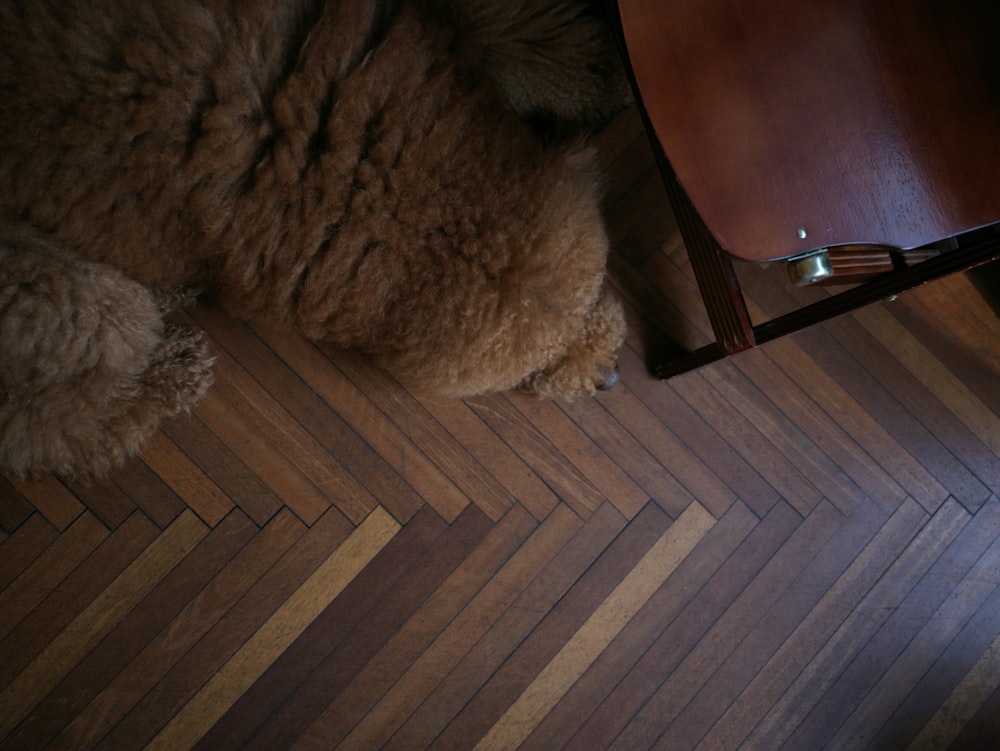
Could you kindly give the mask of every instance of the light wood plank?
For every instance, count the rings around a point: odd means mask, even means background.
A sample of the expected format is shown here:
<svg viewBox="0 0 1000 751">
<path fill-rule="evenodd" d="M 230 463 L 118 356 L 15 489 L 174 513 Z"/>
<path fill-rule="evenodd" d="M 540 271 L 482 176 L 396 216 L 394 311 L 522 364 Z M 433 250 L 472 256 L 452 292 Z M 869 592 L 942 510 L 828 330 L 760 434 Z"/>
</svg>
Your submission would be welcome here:
<svg viewBox="0 0 1000 751">
<path fill-rule="evenodd" d="M 356 530 L 281 607 L 146 747 L 151 750 L 178 751 L 191 748 L 205 733 L 264 671 L 271 662 L 295 640 L 321 611 L 329 604 L 393 537 L 399 529 L 399 524 L 385 511 L 377 508 Z"/>
<path fill-rule="evenodd" d="M 0 737 L 8 733 L 13 727 L 63 676 L 63 672 L 76 664 L 133 608 L 184 558 L 207 533 L 208 529 L 193 512 L 187 511 L 155 540 L 135 561 L 50 643 L 38 657 L 0 693 Z"/>
<path fill-rule="evenodd" d="M 716 520 L 700 505 L 693 503 L 634 567 L 627 576 L 564 646 L 475 748 L 481 751 L 510 749 L 518 746 L 595 660 L 712 527 Z"/>
</svg>

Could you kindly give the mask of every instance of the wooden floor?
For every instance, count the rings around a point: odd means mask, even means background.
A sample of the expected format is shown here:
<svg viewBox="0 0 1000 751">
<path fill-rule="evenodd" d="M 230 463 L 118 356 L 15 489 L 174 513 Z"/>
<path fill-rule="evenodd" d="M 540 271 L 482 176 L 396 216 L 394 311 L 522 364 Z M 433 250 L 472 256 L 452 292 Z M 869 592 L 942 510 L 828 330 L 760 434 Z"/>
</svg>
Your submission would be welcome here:
<svg viewBox="0 0 1000 751">
<path fill-rule="evenodd" d="M 190 312 L 217 351 L 217 384 L 193 417 L 171 421 L 135 463 L 99 487 L 0 479 L 0 749 L 19 749 L 511 749 L 873 749 L 1000 749 L 1000 323 L 968 276 L 959 276 L 663 384 L 648 377 L 645 366 L 665 331 L 690 345 L 706 340 L 706 319 L 638 119 L 627 114 L 600 137 L 608 178 L 607 216 L 615 244 L 611 280 L 630 307 L 631 332 L 616 391 L 563 405 L 506 394 L 460 402 L 415 397 L 357 356 L 237 323 L 205 304 Z M 822 291 L 791 292 L 773 267 L 742 269 L 756 315 L 771 314 Z"/>
</svg>

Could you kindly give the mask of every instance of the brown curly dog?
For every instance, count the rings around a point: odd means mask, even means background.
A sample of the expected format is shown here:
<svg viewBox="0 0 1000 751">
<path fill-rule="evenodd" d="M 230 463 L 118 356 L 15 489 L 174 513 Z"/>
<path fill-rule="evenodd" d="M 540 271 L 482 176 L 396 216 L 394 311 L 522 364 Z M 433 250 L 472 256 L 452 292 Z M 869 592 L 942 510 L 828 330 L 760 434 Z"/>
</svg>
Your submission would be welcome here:
<svg viewBox="0 0 1000 751">
<path fill-rule="evenodd" d="M 546 147 L 481 71 L 484 55 L 466 56 L 458 27 L 419 3 L 354 0 L 151 2 L 135 4 L 124 0 L 6 0 L 0 10 L 0 215 L 30 224 L 84 260 L 114 268 L 149 289 L 203 286 L 232 314 L 294 328 L 314 339 L 362 349 L 409 387 L 455 397 L 518 387 L 543 396 L 585 394 L 609 382 L 624 329 L 622 310 L 603 288 L 608 241 L 603 226 L 595 155 L 580 143 Z M 82 265 L 65 271 L 89 285 L 102 276 L 135 299 L 144 293 L 110 271 Z M 38 347 L 38 357 L 64 357 L 58 350 Z"/>
</svg>

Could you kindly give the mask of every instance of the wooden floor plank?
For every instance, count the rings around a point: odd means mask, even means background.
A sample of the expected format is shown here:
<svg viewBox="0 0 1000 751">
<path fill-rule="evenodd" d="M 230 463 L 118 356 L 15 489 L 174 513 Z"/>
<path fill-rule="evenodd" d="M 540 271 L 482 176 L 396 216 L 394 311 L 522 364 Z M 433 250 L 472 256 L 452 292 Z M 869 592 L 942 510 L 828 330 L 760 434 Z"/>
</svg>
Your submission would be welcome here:
<svg viewBox="0 0 1000 751">
<path fill-rule="evenodd" d="M 628 518 L 632 518 L 651 498 L 616 462 L 603 451 L 596 441 L 571 420 L 558 404 L 519 395 L 512 395 L 508 398 L 514 406 L 551 444 L 560 446 L 562 455 L 608 500 Z"/>
<path fill-rule="evenodd" d="M 601 401 L 576 400 L 563 407 L 579 426 L 601 443 L 602 448 L 644 491 L 648 498 L 652 498 L 673 518 L 679 516 L 695 496 L 669 472 L 657 455 L 670 455 L 670 446 L 678 442 L 626 387 L 622 386 L 604 394 Z M 726 508 L 732 499 L 722 485 L 716 482 L 714 488 L 727 496 L 725 502 L 715 502 L 708 504 L 715 509 Z M 624 509 L 618 508 L 630 519 L 641 509 Z M 645 436 L 652 433 L 648 439 L 640 440 L 637 435 Z"/>
<path fill-rule="evenodd" d="M 874 463 L 871 474 L 880 475 L 879 468 L 888 476 L 879 478 L 891 493 L 897 490 L 890 482 L 898 484 L 906 494 L 919 502 L 932 514 L 949 495 L 944 487 L 921 465 L 875 420 L 863 410 L 852 395 L 800 348 L 797 338 L 790 337 L 773 343 L 768 349 L 768 354 L 795 383 L 808 385 L 806 389 L 827 416 L 864 451 L 860 456 L 862 463 L 866 457 Z"/>
<path fill-rule="evenodd" d="M 85 509 L 79 501 L 58 479 L 50 475 L 35 479 L 24 479 L 16 478 L 10 481 L 16 490 L 41 513 L 60 531 L 65 530 Z"/>
<path fill-rule="evenodd" d="M 104 751 L 144 747 L 189 701 L 268 621 L 319 569 L 354 531 L 349 521 L 335 509 L 330 509 L 286 550 L 280 548 L 281 536 L 277 538 L 279 558 L 225 614 L 169 671 L 157 684 L 96 746 Z M 271 559 L 273 553 L 269 551 L 260 556 L 266 561 Z M 271 527 L 282 517 L 278 517 L 267 526 Z"/>
<path fill-rule="evenodd" d="M 731 371 L 727 382 L 725 372 L 730 363 L 724 363 L 699 373 L 700 378 L 681 379 L 677 384 L 681 396 L 748 462 L 761 474 L 783 499 L 791 503 L 804 516 L 823 498 L 819 489 L 803 475 L 805 462 L 800 460 L 808 441 L 785 420 L 776 425 L 774 405 L 768 401 L 762 409 L 753 405 L 767 399 L 760 393 L 749 393 L 745 387 L 736 395 L 725 385 L 741 379 L 734 378 Z M 762 516 L 768 509 L 757 509 Z"/>
<path fill-rule="evenodd" d="M 142 452 L 144 463 L 180 498 L 190 498 L 189 505 L 207 525 L 213 526 L 220 522 L 234 506 L 233 500 L 187 456 L 165 432 L 159 431 L 152 435 Z"/>
<path fill-rule="evenodd" d="M 694 598 L 699 596 L 708 582 L 728 561 L 759 524 L 757 517 L 743 503 L 735 503 L 680 564 L 676 572 L 660 587 L 531 733 L 521 746 L 523 750 L 562 748 L 583 725 L 609 693 L 622 679 L 663 631 L 666 625 L 674 622 Z M 787 505 L 783 505 L 784 514 L 773 510 L 766 518 L 777 522 L 782 516 L 789 531 L 799 520 Z"/>
<path fill-rule="evenodd" d="M 24 497 L 5 477 L 0 476 L 0 530 L 7 534 L 13 533 L 35 510 L 33 506 Z"/>
<path fill-rule="evenodd" d="M 342 641 L 349 638 L 369 615 L 388 595 L 396 584 L 445 532 L 447 525 L 430 506 L 425 506 L 412 520 L 365 561 L 322 608 L 314 608 L 308 621 L 303 618 L 297 634 L 279 651 L 274 651 L 271 659 L 252 683 L 247 685 L 238 699 L 198 743 L 197 748 L 241 747 L 285 705 L 288 697 L 340 648 Z"/>
<path fill-rule="evenodd" d="M 317 346 L 293 335 L 258 326 L 258 331 L 269 346 L 304 379 L 307 384 L 327 403 L 340 405 L 338 415 L 381 457 L 407 482 L 424 502 L 431 503 L 446 520 L 455 519 L 470 500 L 449 477 L 428 458 L 417 442 L 396 425 L 360 390 L 339 369 L 330 367 L 330 362 Z M 400 520 L 408 518 L 408 510 Z M 344 353 L 348 358 L 354 355 Z"/>
<path fill-rule="evenodd" d="M 920 733 L 908 747 L 912 751 L 930 751 L 934 749 L 947 749 L 965 729 L 966 725 L 991 697 L 1000 685 L 1000 636 L 997 636 L 975 664 L 936 712 Z M 973 745 L 963 745 L 967 748 L 982 747 L 983 742 L 995 741 L 995 737 L 982 737 L 976 728 L 970 728 L 969 735 L 977 738 Z"/>
<path fill-rule="evenodd" d="M 193 747 L 228 709 L 232 706 L 279 655 L 312 623 L 315 618 L 385 546 L 397 533 L 399 526 L 387 513 L 376 510 L 342 545 L 338 547 L 258 631 L 153 739 L 147 748 L 177 751 Z"/>
<path fill-rule="evenodd" d="M 841 384 L 845 384 L 851 395 L 868 414 L 880 425 L 944 488 L 946 493 L 957 498 L 969 509 L 978 508 L 991 494 L 989 489 L 916 417 L 901 404 L 897 397 L 900 384 L 894 381 L 886 382 L 870 373 L 871 363 L 858 361 L 828 330 L 813 329 L 798 334 L 797 338 L 812 359 Z M 873 353 L 872 357 L 889 357 L 883 349 L 880 354 L 876 345 L 864 350 L 857 341 L 858 352 Z M 933 504 L 924 506 L 931 513 L 937 509 Z"/>
<path fill-rule="evenodd" d="M 156 637 L 83 709 L 52 743 L 51 749 L 76 749 L 91 748 L 149 693 L 157 684 L 245 593 L 305 531 L 301 523 L 288 511 L 284 511 L 243 547 L 207 585 L 199 591 Z"/>
<path fill-rule="evenodd" d="M 544 519 L 552 510 L 551 500 L 560 501 L 569 504 L 580 516 L 587 517 L 605 500 L 601 492 L 593 486 L 573 464 L 568 460 L 529 423 L 525 420 L 505 395 L 492 395 L 469 400 L 470 405 L 479 417 L 495 431 L 514 452 L 525 458 L 554 493 L 548 503 L 527 506 L 538 520 Z"/>
<path fill-rule="evenodd" d="M 693 679 L 695 675 L 712 675 L 735 654 L 737 665 L 746 664 L 745 654 L 752 660 L 762 661 L 780 647 L 784 637 L 792 632 L 878 529 L 885 516 L 873 505 L 867 504 L 855 510 L 854 515 L 832 529 L 818 531 L 827 538 L 822 545 L 798 551 L 793 543 L 808 541 L 808 537 L 795 536 L 768 564 L 670 675 L 660 681 L 654 692 L 617 737 L 610 748 L 626 748 L 641 744 L 652 745 L 702 688 L 702 680 Z M 645 674 L 651 669 L 650 665 L 641 667 Z"/>
<path fill-rule="evenodd" d="M 0 639 L 5 637 L 47 596 L 100 544 L 109 532 L 94 515 L 85 512 L 39 556 L 31 566 L 3 591 L 4 606 L 0 613 Z"/>
<path fill-rule="evenodd" d="M 79 663 L 95 645 L 101 641 L 204 537 L 208 530 L 192 511 L 185 511 L 83 611 L 0 693 L 0 737 L 7 735 L 45 695 L 61 681 L 65 670 Z"/>
<path fill-rule="evenodd" d="M 256 532 L 255 525 L 237 510 L 211 530 L 94 648 L 81 659 L 32 711 L 30 715 L 7 739 L 12 748 L 43 748 L 122 670 L 216 574 L 228 561 Z"/>
<path fill-rule="evenodd" d="M 58 531 L 39 513 L 34 511 L 0 546 L 0 597 L 7 587 L 58 537 Z"/>
<path fill-rule="evenodd" d="M 776 491 L 721 438 L 711 428 L 701 417 L 684 402 L 669 383 L 661 383 L 649 378 L 643 361 L 629 347 L 620 357 L 621 367 L 629 387 L 652 413 L 656 415 L 679 441 L 682 448 L 676 451 L 677 460 L 688 464 L 693 457 L 713 474 L 710 478 L 699 478 L 713 484 L 723 484 L 729 489 L 729 493 L 722 493 L 717 489 L 704 495 L 681 477 L 686 487 L 696 493 L 695 497 L 718 518 L 723 514 L 731 501 L 737 497 L 752 508 L 766 509 L 772 507 L 778 497 Z M 713 498 L 724 499 L 723 503 L 709 505 Z M 670 464 L 666 463 L 668 469 L 675 471 Z"/>
<path fill-rule="evenodd" d="M 551 560 L 564 548 L 581 526 L 579 518 L 565 506 L 559 506 L 536 530 L 475 598 L 471 600 L 370 712 L 343 741 L 341 748 L 373 748 L 383 746 L 448 676 L 463 674 L 454 668 L 501 618 Z M 402 733 L 402 744 L 417 736 L 413 727 Z M 604 518 L 599 511 L 587 524 L 595 528 Z"/>
<path fill-rule="evenodd" d="M 613 410 L 615 416 L 633 435 L 642 436 L 645 448 L 684 489 L 662 506 L 673 516 L 677 516 L 693 497 L 720 519 L 736 498 L 736 493 L 696 455 L 688 449 L 682 440 L 653 410 L 647 402 L 649 394 L 658 390 L 660 385 L 645 372 L 645 367 L 629 348 L 622 352 L 620 360 L 623 373 L 627 379 L 627 385 L 620 391 L 615 391 L 607 401 Z"/>
<path fill-rule="evenodd" d="M 475 506 L 469 506 L 413 563 L 397 580 L 383 598 L 364 614 L 330 653 L 320 660 L 242 747 L 246 749 L 290 748 L 344 689 L 353 675 L 371 660 L 476 546 L 488 532 L 491 524 L 483 512 Z M 354 608 L 342 613 L 340 620 L 348 620 Z"/>
<path fill-rule="evenodd" d="M 225 394 L 221 388 L 210 391 L 196 409 L 194 415 L 196 421 L 210 430 L 242 463 L 238 464 L 231 460 L 221 463 L 219 470 L 228 472 L 232 478 L 231 482 L 242 475 L 258 478 L 263 487 L 231 487 L 227 484 L 219 483 L 242 509 L 261 526 L 287 502 L 306 523 L 312 523 L 329 507 L 330 501 L 291 461 L 278 450 L 268 434 L 263 433 Z M 184 440 L 185 445 L 191 445 L 188 440 Z"/>
<path fill-rule="evenodd" d="M 778 704 L 813 680 L 823 681 L 827 675 L 820 667 L 812 674 L 816 654 L 851 613 L 860 601 L 867 595 L 926 522 L 927 516 L 915 502 L 902 505 L 856 557 L 778 648 L 741 688 L 740 693 L 719 707 L 720 713 L 698 744 L 699 749 L 736 749 L 753 732 L 763 736 L 768 730 L 766 714 L 772 711 L 771 720 L 780 728 L 793 721 L 791 715 L 802 707 L 802 703 L 789 700 L 790 709 L 777 711 Z M 845 659 L 845 655 L 830 650 L 830 660 Z M 759 658 L 753 655 L 748 655 L 751 660 Z"/>
<path fill-rule="evenodd" d="M 162 529 L 166 528 L 186 509 L 186 502 L 172 491 L 165 481 L 153 472 L 144 462 L 138 460 L 128 464 L 114 474 L 113 482 L 133 500 L 141 511 Z"/>
<path fill-rule="evenodd" d="M 60 583 L 58 587 L 25 617 L 0 643 L 0 651 L 5 657 L 0 663 L 0 686 L 5 686 L 31 662 L 90 603 L 127 567 L 156 536 L 159 530 L 142 513 L 133 513 Z"/>
<path fill-rule="evenodd" d="M 556 655 L 560 649 L 614 590 L 633 567 L 646 555 L 671 525 L 671 520 L 655 504 L 651 504 L 631 522 L 605 550 L 592 551 L 590 564 L 585 572 L 538 623 L 447 727 L 435 740 L 430 748 L 450 748 L 484 736 Z"/>
<path fill-rule="evenodd" d="M 934 357 L 924 345 L 894 317 L 882 308 L 873 306 L 859 311 L 856 315 L 858 321 L 949 408 L 996 456 L 1000 456 L 1000 417 L 949 370 L 946 364 Z"/>
<path fill-rule="evenodd" d="M 908 695 L 917 693 L 922 677 L 929 674 L 933 666 L 970 620 L 1000 585 L 1000 540 L 994 526 L 988 548 L 948 597 L 924 623 L 913 622 L 921 628 L 892 665 L 879 676 L 877 684 L 863 698 L 847 720 L 840 724 L 828 745 L 833 749 L 850 749 L 864 747 L 869 739 L 876 737 L 888 717 L 892 716 Z M 905 744 L 897 741 L 896 747 L 902 748 Z M 994 510 L 992 524 L 996 523 Z M 988 531 L 991 525 L 984 525 Z M 894 634 L 891 641 L 897 641 Z"/>
<path fill-rule="evenodd" d="M 192 318 L 200 324 L 205 323 L 212 332 L 217 344 L 224 347 L 229 354 L 253 369 L 253 378 L 269 394 L 280 402 L 282 406 L 325 451 L 335 450 L 337 459 L 356 481 L 364 485 L 371 497 L 379 499 L 398 521 L 407 521 L 423 503 L 411 486 L 394 471 L 389 471 L 387 462 L 356 434 L 339 414 L 309 386 L 301 376 L 284 362 L 248 327 L 233 320 L 213 306 L 195 307 L 191 312 Z M 343 512 L 359 523 L 354 509 L 349 507 Z M 397 455 L 391 461 L 398 461 Z"/>
<path fill-rule="evenodd" d="M 791 748 L 806 739 L 815 722 L 813 718 L 822 716 L 826 694 L 840 686 L 838 679 L 863 663 L 862 656 L 887 620 L 904 611 L 899 610 L 925 574 L 932 569 L 939 556 L 959 534 L 968 521 L 968 516 L 956 501 L 942 508 L 899 553 L 893 564 L 875 585 L 858 599 L 849 613 L 806 669 L 802 671 L 754 732 L 756 742 L 771 743 L 776 749 L 786 745 Z M 817 742 L 822 746 L 826 739 Z"/>
<path fill-rule="evenodd" d="M 419 609 L 379 651 L 377 655 L 353 675 L 348 686 L 323 712 L 296 743 L 295 747 L 308 748 L 318 746 L 333 748 L 344 742 L 346 747 L 376 747 L 369 742 L 362 742 L 354 732 L 368 713 L 383 733 L 390 732 L 383 711 L 372 711 L 377 704 L 387 710 L 385 698 L 390 689 L 398 692 L 403 675 L 412 675 L 420 662 L 433 663 L 437 672 L 445 666 L 429 653 L 438 634 L 451 630 L 462 633 L 461 612 L 477 597 L 537 526 L 533 517 L 520 506 L 514 506 L 439 588 L 430 595 Z M 458 646 L 449 638 L 449 649 Z M 350 733 L 353 739 L 344 741 Z"/>
<path fill-rule="evenodd" d="M 891 577 L 908 584 L 914 571 L 926 571 L 920 581 L 899 601 L 895 595 L 872 601 L 864 611 L 877 607 L 884 615 L 870 620 L 880 628 L 861 649 L 852 649 L 856 656 L 789 740 L 790 748 L 801 742 L 822 746 L 829 744 L 837 726 L 843 724 L 882 675 L 890 669 L 903 650 L 916 636 L 922 625 L 928 621 L 953 591 L 955 581 L 964 578 L 997 534 L 988 524 L 964 527 L 952 541 L 947 533 L 936 535 L 942 539 L 933 541 L 934 547 L 925 554 L 928 561 L 915 564 L 908 549 L 897 562 L 898 575 Z M 952 543 L 937 556 L 942 540 Z M 946 505 L 937 516 L 949 513 Z M 956 502 L 949 502 L 950 507 L 961 506 Z M 909 562 L 911 569 L 902 569 Z"/>
<path fill-rule="evenodd" d="M 646 603 L 715 524 L 715 518 L 695 502 L 682 514 L 653 545 L 524 690 L 476 746 L 477 750 L 518 748 L 543 719 Z"/>
<path fill-rule="evenodd" d="M 281 482 L 288 482 L 290 475 L 299 473 L 317 488 L 323 497 L 317 500 L 311 490 L 298 490 L 282 499 L 306 524 L 311 524 L 324 514 L 332 501 L 353 523 L 360 523 L 377 504 L 369 492 L 343 467 L 335 456 L 297 421 L 288 410 L 220 345 L 213 350 L 216 360 L 213 367 L 220 399 L 232 403 L 235 413 L 245 415 L 259 441 L 266 441 L 276 455 L 269 462 L 291 464 L 295 469 L 291 472 L 281 471 Z M 249 329 L 240 329 L 233 323 L 222 327 L 214 322 L 213 335 L 220 329 L 242 331 L 245 337 L 253 336 Z"/>
<path fill-rule="evenodd" d="M 137 507 L 134 501 L 116 485 L 112 481 L 103 480 L 99 482 L 78 483 L 74 482 L 67 483 L 67 487 L 71 490 L 90 512 L 97 516 L 107 528 L 113 530 L 130 517 Z"/>
<path fill-rule="evenodd" d="M 757 356 L 741 358 L 736 365 L 779 410 L 788 416 L 802 438 L 798 442 L 802 461 L 809 464 L 809 473 L 816 483 L 824 481 L 819 489 L 846 514 L 860 499 L 869 498 L 881 504 L 888 511 L 893 510 L 905 497 L 905 491 L 872 461 L 843 430 L 836 426 L 800 385 L 790 379 L 770 356 L 770 348 L 783 342 L 775 342 L 766 349 L 752 354 Z"/>
<path fill-rule="evenodd" d="M 367 396 L 402 433 L 410 438 L 446 476 L 454 481 L 464 496 L 477 504 L 495 521 L 515 502 L 515 498 L 485 469 L 478 456 L 469 452 L 458 437 L 451 434 L 430 415 L 418 399 L 404 390 L 387 374 L 363 356 L 327 346 L 322 348 L 330 361 L 349 378 L 356 388 Z M 463 507 L 456 506 L 449 510 L 437 508 L 450 522 Z"/>
<path fill-rule="evenodd" d="M 163 433 L 177 445 L 183 445 L 190 460 L 233 506 L 237 506 L 259 526 L 263 526 L 283 505 L 281 500 L 239 457 L 234 451 L 217 437 L 197 415 L 190 415 L 185 418 L 167 421 L 162 427 Z"/>
<path fill-rule="evenodd" d="M 788 504 L 780 503 L 763 519 L 692 598 L 677 617 L 653 636 L 653 641 L 638 654 L 629 672 L 613 685 L 606 686 L 601 703 L 588 717 L 565 748 L 577 750 L 607 748 L 615 739 L 634 712 L 638 711 L 653 691 L 658 680 L 666 677 L 697 644 L 775 555 L 788 544 L 794 534 L 803 534 L 811 545 L 820 542 L 826 526 L 836 523 L 837 513 L 831 505 L 823 503 L 806 524 L 807 528 L 801 533 L 796 532 L 803 520 Z"/>
<path fill-rule="evenodd" d="M 991 373 L 996 371 L 1000 365 L 996 344 L 997 336 L 995 314 L 983 316 L 984 305 L 968 305 L 968 300 L 980 298 L 968 274 L 958 274 L 948 278 L 946 284 L 932 283 L 923 286 L 917 295 L 904 295 L 886 309 L 960 378 L 963 384 L 979 399 L 996 412 L 1000 405 Z M 994 319 L 992 324 L 982 320 L 990 317 Z"/>
<path fill-rule="evenodd" d="M 443 397 L 415 395 L 425 410 L 475 457 L 507 492 L 511 498 L 528 508 L 536 509 L 536 515 L 544 518 L 542 510 L 554 508 L 560 501 L 552 490 L 539 476 L 532 464 L 517 453 L 466 403 Z M 501 517 L 496 515 L 500 508 L 492 508 L 496 504 L 483 502 L 474 496 L 473 498 L 495 522 Z"/>
<path fill-rule="evenodd" d="M 1000 463 L 996 462 L 995 454 L 944 404 L 931 386 L 921 382 L 911 370 L 893 356 L 891 352 L 854 317 L 843 317 L 832 322 L 827 328 L 844 348 L 855 356 L 882 384 L 891 384 L 892 395 L 898 399 L 913 417 L 918 421 L 993 493 L 1000 493 Z M 974 504 L 969 507 L 973 509 L 979 507 Z"/>
<path fill-rule="evenodd" d="M 589 567 L 625 525 L 625 519 L 609 504 L 604 504 L 586 523 L 546 567 L 535 574 L 530 583 L 489 627 L 487 631 L 428 696 L 386 744 L 386 748 L 404 748 L 414 745 L 428 746 L 433 743 L 479 690 Z"/>
</svg>

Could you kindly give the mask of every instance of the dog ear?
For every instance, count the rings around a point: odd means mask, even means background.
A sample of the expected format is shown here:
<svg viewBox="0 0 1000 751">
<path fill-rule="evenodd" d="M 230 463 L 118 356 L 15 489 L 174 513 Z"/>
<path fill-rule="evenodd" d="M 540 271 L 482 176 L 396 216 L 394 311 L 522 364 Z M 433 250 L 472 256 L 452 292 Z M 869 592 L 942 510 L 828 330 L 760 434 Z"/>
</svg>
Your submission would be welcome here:
<svg viewBox="0 0 1000 751">
<path fill-rule="evenodd" d="M 425 0 L 429 12 L 439 14 L 457 29 L 457 49 L 464 62 L 480 69 L 482 75 L 493 82 L 500 96 L 515 113 L 532 126 L 544 143 L 564 142 L 582 133 L 590 133 L 600 129 L 622 110 L 633 104 L 631 89 L 612 32 L 602 5 L 592 0 Z"/>
</svg>

